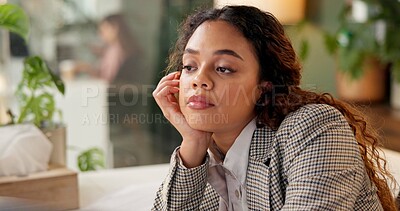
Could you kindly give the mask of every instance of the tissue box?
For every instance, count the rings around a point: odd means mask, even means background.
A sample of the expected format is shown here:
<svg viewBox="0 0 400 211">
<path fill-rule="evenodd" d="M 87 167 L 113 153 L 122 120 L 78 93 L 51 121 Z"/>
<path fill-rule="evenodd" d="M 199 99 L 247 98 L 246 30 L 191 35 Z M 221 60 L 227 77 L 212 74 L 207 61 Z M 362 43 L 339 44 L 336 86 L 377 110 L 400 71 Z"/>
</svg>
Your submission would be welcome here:
<svg viewBox="0 0 400 211">
<path fill-rule="evenodd" d="M 78 188 L 77 173 L 64 167 L 58 167 L 54 166 L 49 168 L 49 170 L 30 174 L 27 176 L 22 177 L 14 176 L 0 177 L 0 196 L 15 197 L 17 198 L 28 199 L 41 202 L 47 206 L 55 210 L 66 210 L 79 208 L 79 199 Z"/>
</svg>

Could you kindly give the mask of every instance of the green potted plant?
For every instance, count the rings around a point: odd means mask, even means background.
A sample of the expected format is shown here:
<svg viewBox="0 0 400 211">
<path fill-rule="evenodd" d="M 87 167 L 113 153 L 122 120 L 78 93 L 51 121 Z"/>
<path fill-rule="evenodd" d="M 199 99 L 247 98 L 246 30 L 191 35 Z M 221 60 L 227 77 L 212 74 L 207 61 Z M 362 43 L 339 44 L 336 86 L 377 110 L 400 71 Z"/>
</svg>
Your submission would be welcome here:
<svg viewBox="0 0 400 211">
<path fill-rule="evenodd" d="M 10 111 L 8 112 L 10 116 L 10 120 L 9 124 L 13 124 L 32 123 L 42 130 L 48 137 L 53 144 L 53 152 L 50 159 L 50 163 L 65 165 L 65 127 L 61 124 L 56 124 L 53 120 L 56 113 L 62 114 L 56 106 L 54 96 L 57 93 L 64 94 L 64 83 L 59 77 L 52 72 L 45 62 L 38 56 L 29 56 L 24 59 L 24 65 L 22 78 L 15 93 L 19 106 L 19 112 L 16 116 Z M 0 7 L 0 27 L 4 28 L 21 36 L 26 42 L 29 32 L 29 19 L 26 14 L 19 6 L 10 4 L 2 4 Z"/>
<path fill-rule="evenodd" d="M 374 0 L 368 1 L 354 0 L 352 4 L 344 4 L 342 11 L 338 16 L 340 25 L 338 29 L 333 33 L 325 33 L 325 42 L 328 52 L 335 56 L 337 61 L 337 90 L 339 97 L 347 101 L 360 102 L 379 102 L 385 99 L 385 87 L 386 75 L 385 71 L 387 67 L 386 61 L 381 58 L 380 51 L 383 40 L 379 35 L 379 27 L 381 23 L 376 17 L 376 14 L 369 12 L 367 18 L 361 21 L 353 18 L 352 13 L 355 2 L 363 4 L 371 11 L 375 11 L 375 5 L 371 3 Z"/>
<path fill-rule="evenodd" d="M 18 124 L 29 122 L 34 124 L 41 129 L 53 144 L 53 151 L 50 158 L 50 163 L 63 166 L 66 165 L 66 127 L 61 123 L 57 123 L 54 121 L 54 117 L 57 112 L 61 117 L 61 111 L 56 106 L 54 95 L 58 93 L 64 94 L 64 85 L 61 79 L 53 73 L 44 61 L 38 56 L 32 56 L 24 59 L 24 65 L 22 78 L 18 85 L 15 95 L 17 97 L 19 105 L 19 114 L 16 119 L 15 123 Z"/>
</svg>

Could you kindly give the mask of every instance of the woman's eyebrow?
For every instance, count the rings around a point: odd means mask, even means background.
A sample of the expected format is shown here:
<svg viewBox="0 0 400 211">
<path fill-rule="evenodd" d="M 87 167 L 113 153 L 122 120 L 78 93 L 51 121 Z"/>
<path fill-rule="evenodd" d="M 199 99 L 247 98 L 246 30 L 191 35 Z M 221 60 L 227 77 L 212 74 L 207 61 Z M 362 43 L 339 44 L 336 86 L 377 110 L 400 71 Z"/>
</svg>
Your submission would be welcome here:
<svg viewBox="0 0 400 211">
<path fill-rule="evenodd" d="M 187 48 L 185 49 L 183 54 L 199 54 L 199 51 L 189 48 Z"/>
<path fill-rule="evenodd" d="M 222 50 L 218 50 L 214 52 L 214 55 L 228 55 L 233 56 L 242 60 L 244 59 L 235 52 L 235 51 L 228 49 L 220 49 Z M 199 51 L 198 50 L 190 49 L 192 48 L 187 48 L 184 50 L 184 54 L 199 54 Z"/>
<path fill-rule="evenodd" d="M 228 49 L 220 49 L 222 50 L 218 50 L 214 52 L 214 55 L 230 55 L 240 59 L 242 60 L 244 59 L 235 52 L 235 51 Z"/>
</svg>

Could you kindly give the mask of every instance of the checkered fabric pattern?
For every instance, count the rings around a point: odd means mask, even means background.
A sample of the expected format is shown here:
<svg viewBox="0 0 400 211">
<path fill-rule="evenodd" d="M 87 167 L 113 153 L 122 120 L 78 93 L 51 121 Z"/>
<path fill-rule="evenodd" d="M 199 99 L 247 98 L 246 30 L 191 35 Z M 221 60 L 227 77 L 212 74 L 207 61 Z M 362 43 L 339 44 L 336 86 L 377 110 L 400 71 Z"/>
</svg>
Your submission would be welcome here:
<svg viewBox="0 0 400 211">
<path fill-rule="evenodd" d="M 367 175 L 354 135 L 348 124 L 340 112 L 331 106 L 320 104 L 311 104 L 303 107 L 287 116 L 278 130 L 274 131 L 267 127 L 255 129 L 250 147 L 246 183 L 248 210 L 383 210 L 377 195 L 375 185 L 371 183 Z M 176 158 L 176 150 L 171 158 L 170 172 L 157 193 L 156 199 L 152 210 L 219 210 L 219 197 L 215 190 L 207 183 L 208 159 L 203 165 L 190 169 L 182 168 Z"/>
</svg>

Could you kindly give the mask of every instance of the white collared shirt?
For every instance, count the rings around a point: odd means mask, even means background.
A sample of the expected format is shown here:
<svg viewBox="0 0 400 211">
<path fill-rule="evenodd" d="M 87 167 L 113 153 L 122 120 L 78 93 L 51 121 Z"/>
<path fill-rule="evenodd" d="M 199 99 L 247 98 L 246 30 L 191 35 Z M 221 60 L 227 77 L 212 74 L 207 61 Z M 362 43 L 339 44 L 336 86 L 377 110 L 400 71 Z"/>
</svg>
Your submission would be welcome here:
<svg viewBox="0 0 400 211">
<path fill-rule="evenodd" d="M 247 124 L 247 125 L 236 139 L 224 158 L 223 162 L 209 150 L 208 151 L 210 158 L 208 177 L 208 181 L 220 196 L 219 210 L 247 210 L 246 189 L 246 177 L 250 145 L 253 134 L 256 128 L 256 120 L 254 119 Z"/>
</svg>

